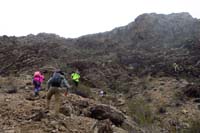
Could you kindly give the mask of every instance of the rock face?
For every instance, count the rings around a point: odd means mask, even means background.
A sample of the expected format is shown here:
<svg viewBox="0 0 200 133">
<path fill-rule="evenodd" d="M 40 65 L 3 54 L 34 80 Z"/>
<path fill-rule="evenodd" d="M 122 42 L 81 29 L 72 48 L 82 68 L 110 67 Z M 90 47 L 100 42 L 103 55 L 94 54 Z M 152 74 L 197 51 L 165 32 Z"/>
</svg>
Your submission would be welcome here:
<svg viewBox="0 0 200 133">
<path fill-rule="evenodd" d="M 194 19 L 190 14 L 186 13 L 171 14 L 167 15 L 151 13 L 152 14 L 143 14 L 137 17 L 134 22 L 131 23 L 126 26 L 122 27 L 116 28 L 109 32 L 93 35 L 85 36 L 79 39 L 85 39 L 88 37 L 89 39 L 104 40 L 108 39 L 125 44 L 129 44 L 135 47 L 147 46 L 152 47 L 175 47 L 179 46 L 185 41 L 189 39 L 198 38 L 200 34 L 200 30 L 199 29 L 200 25 L 200 21 L 198 19 Z"/>
</svg>

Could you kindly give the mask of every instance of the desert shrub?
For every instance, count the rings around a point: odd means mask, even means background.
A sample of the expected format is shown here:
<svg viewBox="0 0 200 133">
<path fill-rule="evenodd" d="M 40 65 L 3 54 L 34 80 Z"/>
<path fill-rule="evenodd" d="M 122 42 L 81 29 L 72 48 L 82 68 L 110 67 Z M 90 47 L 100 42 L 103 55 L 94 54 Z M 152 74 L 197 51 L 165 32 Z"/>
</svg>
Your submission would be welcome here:
<svg viewBox="0 0 200 133">
<path fill-rule="evenodd" d="M 144 126 L 152 124 L 154 120 L 154 117 L 151 109 L 149 105 L 146 103 L 145 102 L 143 99 L 140 99 L 134 100 L 133 99 L 129 101 L 128 104 L 129 113 L 138 123 L 139 124 L 142 126 Z"/>
</svg>

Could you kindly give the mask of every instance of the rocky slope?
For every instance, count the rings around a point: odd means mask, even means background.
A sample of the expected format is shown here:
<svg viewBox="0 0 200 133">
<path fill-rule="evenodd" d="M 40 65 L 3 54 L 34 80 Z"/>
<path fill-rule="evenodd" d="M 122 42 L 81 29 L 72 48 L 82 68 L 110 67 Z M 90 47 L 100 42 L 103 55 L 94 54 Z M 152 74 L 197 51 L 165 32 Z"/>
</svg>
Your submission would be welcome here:
<svg viewBox="0 0 200 133">
<path fill-rule="evenodd" d="M 111 127 L 106 127 L 107 130 L 112 129 L 120 130 L 126 132 L 133 130 L 140 132 L 170 132 L 186 130 L 192 126 L 191 120 L 196 121 L 199 111 L 198 98 L 200 95 L 199 88 L 200 60 L 200 20 L 193 18 L 187 13 L 182 13 L 165 15 L 151 13 L 153 14 L 143 14 L 136 18 L 135 21 L 125 26 L 116 28 L 108 32 L 83 36 L 75 39 L 66 39 L 53 34 L 41 33 L 37 35 L 30 35 L 22 37 L 12 37 L 4 36 L 0 37 L 0 58 L 1 66 L 0 71 L 1 79 L 0 90 L 6 90 L 14 87 L 19 91 L 15 94 L 6 94 L 7 91 L 2 91 L 0 104 L 2 105 L 1 114 L 1 127 L 6 133 L 9 126 L 14 126 L 10 130 L 18 132 L 23 129 L 30 130 L 30 132 L 36 132 L 35 128 L 30 128 L 32 121 L 39 132 L 94 132 L 98 129 L 91 129 L 92 123 L 98 122 L 100 126 L 103 123 L 110 123 Z M 61 118 L 50 117 L 52 112 L 47 112 L 43 110 L 45 101 L 45 91 L 43 93 L 44 97 L 36 100 L 30 101 L 31 98 L 26 99 L 26 95 L 31 94 L 31 86 L 26 83 L 31 81 L 31 77 L 33 72 L 38 69 L 44 72 L 46 80 L 55 68 L 60 68 L 67 73 L 67 78 L 70 79 L 70 73 L 77 68 L 81 71 L 81 85 L 80 89 L 81 93 L 86 99 L 80 97 L 72 94 L 64 99 L 63 105 L 67 102 L 64 110 L 69 107 L 74 108 L 76 113 L 69 113 L 76 116 L 74 118 L 61 114 Z M 116 125 L 115 117 L 111 115 L 109 106 L 116 107 L 115 111 L 124 115 L 117 115 L 117 118 L 122 118 L 121 123 Z M 53 122 L 51 121 L 65 123 L 58 126 L 62 129 L 57 128 L 53 129 L 47 123 Z M 109 94 L 103 98 L 98 98 L 97 93 L 101 88 Z M 82 101 L 87 101 L 87 107 L 81 108 L 77 105 L 79 98 Z M 92 114 L 92 107 L 103 113 L 107 114 L 99 117 L 99 113 Z M 18 105 L 25 109 L 21 110 L 7 112 L 7 110 L 14 110 L 14 105 Z M 175 73 L 173 63 L 177 63 L 180 69 Z M 43 117 L 39 121 L 33 122 L 37 115 Z M 129 122 L 128 126 L 123 125 L 125 116 Z M 77 123 L 77 119 L 81 119 L 82 123 Z M 135 126 L 130 129 L 130 123 Z M 20 81 L 17 85 L 16 78 Z M 26 126 L 18 126 L 23 123 Z M 27 81 L 23 83 L 24 77 Z M 85 114 L 81 111 L 86 110 Z M 138 103 L 142 103 L 143 107 Z M 107 120 L 102 122 L 100 120 Z M 72 125 L 65 125 L 70 123 Z M 8 79 L 9 83 L 6 83 Z"/>
</svg>

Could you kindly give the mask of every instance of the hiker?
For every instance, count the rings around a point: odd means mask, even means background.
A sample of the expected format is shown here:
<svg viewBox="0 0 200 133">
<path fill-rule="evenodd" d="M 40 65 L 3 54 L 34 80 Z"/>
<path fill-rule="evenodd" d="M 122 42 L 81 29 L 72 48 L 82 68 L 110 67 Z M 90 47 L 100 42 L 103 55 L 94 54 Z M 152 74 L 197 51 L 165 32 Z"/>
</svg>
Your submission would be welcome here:
<svg viewBox="0 0 200 133">
<path fill-rule="evenodd" d="M 75 86 L 78 87 L 80 76 L 80 72 L 77 70 L 71 74 L 71 77 Z"/>
<path fill-rule="evenodd" d="M 62 71 L 58 70 L 59 71 L 54 72 L 52 76 L 52 78 L 51 76 L 47 83 L 48 86 L 47 87 L 48 92 L 47 93 L 47 109 L 49 109 L 50 101 L 52 96 L 54 95 L 55 97 L 55 113 L 57 114 L 59 113 L 60 105 L 60 101 L 61 93 L 64 89 L 61 88 L 66 87 L 65 94 L 64 92 L 65 96 L 68 94 L 68 89 L 72 87 L 68 84 L 68 83 L 65 77 L 64 78 L 64 73 Z"/>
<path fill-rule="evenodd" d="M 178 64 L 177 63 L 173 63 L 174 71 L 177 72 L 180 70 Z"/>
<path fill-rule="evenodd" d="M 33 82 L 34 88 L 34 94 L 35 98 L 37 96 L 39 96 L 39 92 L 41 89 L 41 84 L 44 80 L 44 75 L 42 75 L 40 71 L 35 71 L 37 72 L 34 72 Z"/>
</svg>

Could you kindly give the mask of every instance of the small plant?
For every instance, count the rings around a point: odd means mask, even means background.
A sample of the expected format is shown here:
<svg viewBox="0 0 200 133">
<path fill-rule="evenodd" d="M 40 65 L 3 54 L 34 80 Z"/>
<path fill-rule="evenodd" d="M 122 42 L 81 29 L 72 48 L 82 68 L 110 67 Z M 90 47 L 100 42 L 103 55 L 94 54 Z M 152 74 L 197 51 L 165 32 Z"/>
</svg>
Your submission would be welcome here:
<svg viewBox="0 0 200 133">
<path fill-rule="evenodd" d="M 129 102 L 128 103 L 129 112 L 132 117 L 135 118 L 138 123 L 142 126 L 146 126 L 153 123 L 154 119 L 150 106 L 146 104 L 144 100 L 142 99 L 138 99 L 136 100 L 132 100 Z"/>
</svg>

